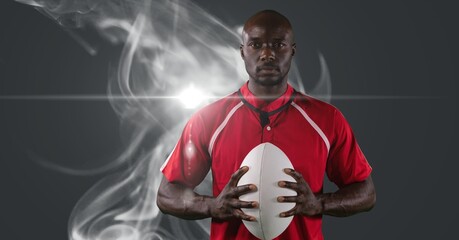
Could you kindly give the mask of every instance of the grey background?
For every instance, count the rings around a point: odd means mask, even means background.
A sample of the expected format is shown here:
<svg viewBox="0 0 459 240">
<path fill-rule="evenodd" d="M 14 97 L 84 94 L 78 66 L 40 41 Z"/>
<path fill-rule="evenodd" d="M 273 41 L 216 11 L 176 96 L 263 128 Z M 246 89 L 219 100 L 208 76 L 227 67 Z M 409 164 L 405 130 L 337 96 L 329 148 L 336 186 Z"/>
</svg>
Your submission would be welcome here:
<svg viewBox="0 0 459 240">
<path fill-rule="evenodd" d="M 231 26 L 240 24 L 254 12 L 268 8 L 277 10 L 289 17 L 295 29 L 298 53 L 295 57 L 307 87 L 313 87 L 319 76 L 317 49 L 322 52 L 328 63 L 333 85 L 333 95 L 364 95 L 419 96 L 413 99 L 388 99 L 332 100 L 333 104 L 342 110 L 353 128 L 361 147 L 373 168 L 373 177 L 377 191 L 377 205 L 372 211 L 347 218 L 324 217 L 324 234 L 327 239 L 453 239 L 455 235 L 459 210 L 456 191 L 458 159 L 457 155 L 458 113 L 458 60 L 457 56 L 458 30 L 457 6 L 441 1 L 242 1 L 222 2 L 200 0 L 196 2 Z M 70 166 L 90 165 L 90 159 L 114 157 L 123 146 L 119 136 L 119 123 L 108 101 L 48 101 L 0 100 L 0 221 L 2 239 L 66 239 L 69 214 L 77 201 L 102 175 L 84 177 L 67 175 L 43 168 L 29 158 L 28 152 L 32 151 Z M 94 33 L 88 33 L 99 48 L 99 54 L 91 57 L 59 26 L 32 8 L 18 3 L 1 1 L 0 10 L 0 95 L 47 94 L 104 94 L 106 90 L 108 67 L 116 62 L 122 46 L 113 46 L 105 42 Z"/>
</svg>

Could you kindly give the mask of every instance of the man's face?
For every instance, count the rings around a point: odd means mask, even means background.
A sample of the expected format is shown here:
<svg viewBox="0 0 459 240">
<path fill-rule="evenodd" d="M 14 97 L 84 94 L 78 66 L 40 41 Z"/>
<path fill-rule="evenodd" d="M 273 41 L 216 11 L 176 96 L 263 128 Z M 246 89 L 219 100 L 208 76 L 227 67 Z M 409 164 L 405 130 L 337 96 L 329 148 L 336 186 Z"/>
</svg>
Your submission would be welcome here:
<svg viewBox="0 0 459 240">
<path fill-rule="evenodd" d="M 293 42 L 293 36 L 291 28 L 281 23 L 269 19 L 268 21 L 257 21 L 247 24 L 243 32 L 243 43 L 241 46 L 241 55 L 245 63 L 246 70 L 249 76 L 249 80 L 264 86 L 273 86 L 287 81 L 287 75 L 290 68 L 292 58 L 295 52 L 295 45 Z"/>
</svg>

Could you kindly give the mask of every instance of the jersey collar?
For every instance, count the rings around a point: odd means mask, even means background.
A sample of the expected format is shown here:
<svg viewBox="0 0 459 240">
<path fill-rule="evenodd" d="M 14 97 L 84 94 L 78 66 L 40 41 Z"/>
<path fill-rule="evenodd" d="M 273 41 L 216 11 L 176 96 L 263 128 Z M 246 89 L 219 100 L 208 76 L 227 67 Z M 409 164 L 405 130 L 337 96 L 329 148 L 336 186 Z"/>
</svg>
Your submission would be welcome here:
<svg viewBox="0 0 459 240">
<path fill-rule="evenodd" d="M 287 88 L 284 94 L 276 99 L 270 102 L 267 102 L 266 100 L 258 98 L 251 92 L 250 91 L 248 87 L 248 81 L 241 87 L 240 91 L 245 100 L 252 105 L 257 108 L 264 111 L 269 112 L 273 111 L 279 108 L 285 104 L 290 101 L 289 100 L 294 92 L 293 86 L 292 88 L 290 84 L 287 84 Z"/>
</svg>

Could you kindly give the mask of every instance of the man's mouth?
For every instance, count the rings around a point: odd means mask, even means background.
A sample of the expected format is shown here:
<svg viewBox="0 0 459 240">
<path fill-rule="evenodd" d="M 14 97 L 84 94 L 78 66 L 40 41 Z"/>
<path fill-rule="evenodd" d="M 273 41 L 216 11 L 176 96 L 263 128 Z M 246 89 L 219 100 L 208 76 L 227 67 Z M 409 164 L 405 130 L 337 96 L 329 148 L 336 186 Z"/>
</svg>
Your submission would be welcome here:
<svg viewBox="0 0 459 240">
<path fill-rule="evenodd" d="M 263 71 L 268 72 L 280 71 L 279 70 L 277 66 L 269 65 L 265 65 L 257 67 L 257 71 L 259 72 Z"/>
</svg>

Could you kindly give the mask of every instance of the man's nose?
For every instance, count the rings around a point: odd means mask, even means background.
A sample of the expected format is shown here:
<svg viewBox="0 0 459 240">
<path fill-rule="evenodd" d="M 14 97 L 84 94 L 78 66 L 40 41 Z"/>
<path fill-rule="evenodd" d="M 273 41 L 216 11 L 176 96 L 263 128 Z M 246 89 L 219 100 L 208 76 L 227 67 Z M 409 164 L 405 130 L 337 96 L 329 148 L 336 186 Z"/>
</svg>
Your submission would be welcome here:
<svg viewBox="0 0 459 240">
<path fill-rule="evenodd" d="M 262 49 L 260 57 L 261 62 L 262 61 L 273 61 L 275 60 L 275 56 L 274 52 L 271 48 L 270 46 L 264 46 Z"/>
</svg>

